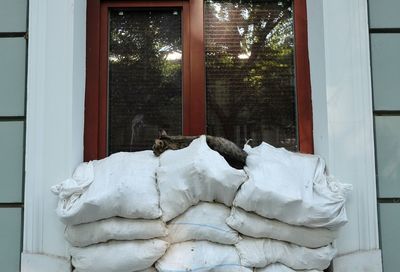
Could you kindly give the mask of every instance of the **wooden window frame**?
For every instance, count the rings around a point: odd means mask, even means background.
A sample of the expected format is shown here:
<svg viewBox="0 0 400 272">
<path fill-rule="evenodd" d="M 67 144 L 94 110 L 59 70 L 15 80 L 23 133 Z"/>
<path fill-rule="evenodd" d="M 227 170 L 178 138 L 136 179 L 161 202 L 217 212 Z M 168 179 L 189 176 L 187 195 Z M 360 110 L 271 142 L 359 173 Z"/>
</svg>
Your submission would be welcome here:
<svg viewBox="0 0 400 272">
<path fill-rule="evenodd" d="M 87 44 L 85 110 L 84 143 L 84 160 L 86 161 L 103 158 L 107 155 L 107 90 L 108 68 L 108 9 L 115 7 L 142 7 L 177 7 L 182 9 L 183 63 L 183 135 L 199 135 L 205 133 L 206 123 L 206 105 L 204 35 L 203 8 L 204 0 L 156 1 L 87 0 Z M 296 106 L 299 150 L 304 153 L 313 153 L 312 116 L 310 72 L 308 54 L 307 20 L 306 5 L 306 0 L 294 0 L 295 60 L 296 90 L 297 102 Z"/>
</svg>

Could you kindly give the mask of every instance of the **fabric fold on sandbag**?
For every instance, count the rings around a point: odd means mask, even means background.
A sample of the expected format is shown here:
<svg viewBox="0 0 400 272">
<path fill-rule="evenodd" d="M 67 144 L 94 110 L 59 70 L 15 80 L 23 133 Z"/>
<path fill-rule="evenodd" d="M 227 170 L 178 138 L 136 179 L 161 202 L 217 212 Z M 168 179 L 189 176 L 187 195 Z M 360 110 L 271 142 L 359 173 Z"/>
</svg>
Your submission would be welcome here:
<svg viewBox="0 0 400 272">
<path fill-rule="evenodd" d="M 72 257 L 72 262 L 76 272 L 130 272 L 143 270 L 151 267 L 165 252 L 168 246 L 167 242 L 157 239 L 150 239 L 152 240 L 130 241 L 113 241 L 106 243 L 102 243 L 82 248 L 72 247 L 69 249 Z"/>
<path fill-rule="evenodd" d="M 191 207 L 181 215 L 170 221 L 167 226 L 168 230 L 168 235 L 165 240 L 171 243 L 175 243 L 193 240 L 207 240 L 213 242 L 224 244 L 234 244 L 238 242 L 240 238 L 238 232 L 229 227 L 225 222 L 230 213 L 230 208 L 218 203 L 199 202 L 201 203 Z"/>
<path fill-rule="evenodd" d="M 294 270 L 284 265 L 279 263 L 275 263 L 275 264 L 268 265 L 267 267 L 262 268 L 258 268 L 253 271 L 255 272 L 324 272 L 320 270 Z"/>
<path fill-rule="evenodd" d="M 74 247 L 83 247 L 111 240 L 139 240 L 150 239 L 159 237 L 163 237 L 167 235 L 167 229 L 164 222 L 160 220 L 130 219 L 129 219 L 115 217 L 107 219 L 101 220 L 89 223 L 85 223 L 77 225 L 67 226 L 64 235 L 66 240 Z"/>
<path fill-rule="evenodd" d="M 309 270 L 314 269 L 319 270 L 323 270 L 329 267 L 331 261 L 334 257 L 337 251 L 330 245 L 315 249 L 311 249 L 280 241 L 268 239 L 257 239 L 246 237 L 239 241 L 235 246 L 238 250 L 241 260 L 241 265 L 248 267 L 253 267 L 262 268 L 274 263 L 281 263 L 295 270 Z"/>
<path fill-rule="evenodd" d="M 135 272 L 158 272 L 155 267 L 151 267 L 146 269 L 138 271 L 132 271 Z M 74 269 L 73 272 L 79 272 L 78 270 Z"/>
<path fill-rule="evenodd" d="M 249 179 L 238 192 L 234 201 L 234 205 L 247 211 L 254 212 L 264 217 L 281 221 L 289 224 L 313 227 L 337 228 L 348 222 L 344 206 L 346 194 L 351 190 L 352 185 L 339 183 L 332 178 L 325 175 L 325 162 L 320 156 L 296 153 L 288 151 L 283 148 L 276 148 L 266 143 L 262 144 L 253 148 L 246 145 L 245 149 L 248 154 L 245 170 L 249 174 Z"/>
<path fill-rule="evenodd" d="M 168 221 L 183 213 L 190 207 L 201 201 L 211 202 L 216 201 L 230 207 L 240 185 L 247 180 L 247 176 L 245 172 L 231 167 L 219 153 L 211 149 L 207 144 L 205 135 L 204 135 L 192 141 L 188 147 L 178 150 L 168 150 L 160 156 L 160 166 L 157 170 L 157 180 L 160 193 L 160 205 L 162 209 L 162 220 Z"/>
<path fill-rule="evenodd" d="M 64 223 L 68 225 L 74 225 L 117 216 L 134 219 L 138 218 L 147 219 L 155 219 L 161 217 L 161 211 L 159 205 L 159 198 L 156 185 L 155 172 L 159 164 L 159 159 L 153 155 L 152 151 L 133 152 L 132 153 L 122 152 L 114 154 L 104 159 L 85 164 L 80 167 L 92 168 L 86 171 L 93 171 L 93 180 L 79 195 L 73 194 L 68 198 L 70 179 L 52 188 L 54 192 L 59 195 L 59 201 L 57 209 L 57 214 Z M 74 198 L 72 202 L 70 198 Z"/>
<path fill-rule="evenodd" d="M 231 227 L 244 235 L 256 238 L 267 238 L 284 241 L 310 248 L 317 248 L 325 246 L 333 242 L 337 235 L 337 231 L 324 228 L 311 228 L 300 226 L 291 225 L 275 220 L 262 217 L 254 213 L 247 212 L 242 209 L 233 207 L 230 215 L 226 220 L 227 224 Z"/>
<path fill-rule="evenodd" d="M 186 242 L 174 244 L 170 246 L 164 256 L 156 262 L 156 267 L 159 272 L 172 272 L 201 271 L 228 272 L 252 272 L 252 269 L 242 266 L 240 260 L 238 253 L 234 246 L 227 245 L 223 245 L 206 241 L 198 241 L 194 242 Z"/>
<path fill-rule="evenodd" d="M 92 161 L 79 164 L 74 172 L 72 177 L 59 184 L 55 185 L 51 187 L 51 191 L 59 197 L 59 204 L 65 209 L 70 209 L 74 204 L 76 200 L 80 198 L 80 197 L 88 188 L 94 179 L 93 161 Z"/>
<path fill-rule="evenodd" d="M 151 268 L 146 268 L 148 269 L 137 271 L 140 272 L 157 272 L 156 268 L 154 267 L 149 267 Z"/>
</svg>

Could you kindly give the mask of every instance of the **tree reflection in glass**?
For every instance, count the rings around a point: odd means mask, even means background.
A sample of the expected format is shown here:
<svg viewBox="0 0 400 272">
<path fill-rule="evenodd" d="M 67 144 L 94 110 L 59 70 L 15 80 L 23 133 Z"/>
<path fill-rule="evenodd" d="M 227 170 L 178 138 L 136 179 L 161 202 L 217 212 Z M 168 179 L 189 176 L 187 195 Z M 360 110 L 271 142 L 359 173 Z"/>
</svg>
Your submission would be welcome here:
<svg viewBox="0 0 400 272">
<path fill-rule="evenodd" d="M 158 135 L 158 130 L 163 127 L 171 134 L 182 134 L 182 60 L 181 17 L 180 10 L 162 9 L 153 10 L 111 9 L 109 16 L 109 74 L 108 97 L 108 154 L 120 151 L 133 151 L 150 149 L 154 140 Z"/>
<path fill-rule="evenodd" d="M 207 133 L 222 136 L 230 139 L 238 144 L 243 145 L 246 139 L 253 139 L 252 145 L 258 144 L 263 140 L 278 146 L 282 146 L 292 150 L 298 150 L 295 106 L 294 65 L 294 42 L 292 1 L 250 0 L 205 0 L 206 73 L 207 101 Z"/>
</svg>

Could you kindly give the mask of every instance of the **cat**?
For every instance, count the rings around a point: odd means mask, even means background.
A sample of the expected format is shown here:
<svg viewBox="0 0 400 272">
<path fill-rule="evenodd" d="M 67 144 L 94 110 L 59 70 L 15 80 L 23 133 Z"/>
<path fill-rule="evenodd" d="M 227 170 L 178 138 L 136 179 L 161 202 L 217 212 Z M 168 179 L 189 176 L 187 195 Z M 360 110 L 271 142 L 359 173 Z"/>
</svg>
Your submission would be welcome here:
<svg viewBox="0 0 400 272">
<path fill-rule="evenodd" d="M 223 156 L 230 166 L 239 169 L 243 169 L 246 163 L 247 154 L 244 150 L 240 148 L 234 143 L 222 137 L 218 137 L 209 135 L 206 135 L 206 140 L 209 147 Z M 165 130 L 161 130 L 159 134 L 159 138 L 155 140 L 153 147 L 153 152 L 156 156 L 160 156 L 164 151 L 169 150 L 176 150 L 184 148 L 188 146 L 195 139 L 200 136 L 171 136 L 166 133 Z"/>
</svg>

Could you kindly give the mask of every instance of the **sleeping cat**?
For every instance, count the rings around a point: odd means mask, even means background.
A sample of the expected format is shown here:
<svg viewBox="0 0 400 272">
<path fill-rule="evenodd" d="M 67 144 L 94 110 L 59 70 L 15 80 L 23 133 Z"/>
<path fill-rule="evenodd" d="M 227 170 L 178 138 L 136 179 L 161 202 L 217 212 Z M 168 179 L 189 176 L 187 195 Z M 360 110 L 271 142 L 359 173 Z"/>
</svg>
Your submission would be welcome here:
<svg viewBox="0 0 400 272">
<path fill-rule="evenodd" d="M 206 140 L 209 147 L 223 156 L 229 165 L 237 169 L 241 169 L 245 166 L 246 160 L 248 154 L 234 143 L 224 138 L 214 136 L 206 135 Z M 172 136 L 168 135 L 163 129 L 159 134 L 159 138 L 155 140 L 153 147 L 153 153 L 157 156 L 161 155 L 164 151 L 169 150 L 176 150 L 184 148 L 188 146 L 194 139 L 198 138 L 198 136 Z"/>
</svg>

